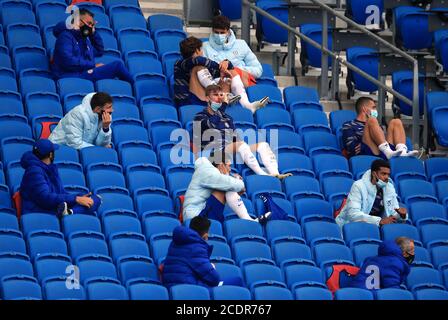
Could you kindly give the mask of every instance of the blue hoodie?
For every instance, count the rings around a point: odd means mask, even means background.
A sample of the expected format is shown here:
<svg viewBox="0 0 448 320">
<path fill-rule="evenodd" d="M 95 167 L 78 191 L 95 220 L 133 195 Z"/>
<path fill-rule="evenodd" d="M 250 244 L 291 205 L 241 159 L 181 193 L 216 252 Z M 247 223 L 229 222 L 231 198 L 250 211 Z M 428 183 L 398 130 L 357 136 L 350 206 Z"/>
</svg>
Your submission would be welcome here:
<svg viewBox="0 0 448 320">
<path fill-rule="evenodd" d="M 56 214 L 57 206 L 63 202 L 67 202 L 70 207 L 76 205 L 76 195 L 70 194 L 65 191 L 61 180 L 58 173 L 57 166 L 54 164 L 47 165 L 40 160 L 30 151 L 24 153 L 21 159 L 21 166 L 25 169 L 20 188 L 20 192 L 22 200 L 22 214 L 33 212 L 47 213 Z"/>
<path fill-rule="evenodd" d="M 189 284 L 205 286 L 209 288 L 217 286 L 220 281 L 220 276 L 211 263 L 210 258 L 213 247 L 200 237 L 196 231 L 184 226 L 178 226 L 173 231 L 173 240 L 169 247 L 167 255 L 164 264 L 162 280 L 165 286 L 170 287 L 179 284 Z"/>
<path fill-rule="evenodd" d="M 372 271 L 366 273 L 366 269 L 370 266 L 377 266 L 379 270 L 380 284 L 380 289 L 393 288 L 400 289 L 400 285 L 404 283 L 410 271 L 410 266 L 404 257 L 403 257 L 401 248 L 393 241 L 385 241 L 380 244 L 378 252 L 378 256 L 367 258 L 364 262 L 362 267 L 359 272 L 345 287 L 353 287 L 366 289 L 366 281 L 368 277 L 372 275 Z"/>
<path fill-rule="evenodd" d="M 79 75 L 88 70 L 95 68 L 95 57 L 103 56 L 104 48 L 102 39 L 98 32 L 95 32 L 90 38 L 83 38 L 79 30 L 69 29 L 68 30 L 64 21 L 57 24 L 54 28 L 53 33 L 57 40 L 56 41 L 53 56 L 52 70 L 53 74 L 56 78 L 73 77 L 79 77 Z"/>
</svg>

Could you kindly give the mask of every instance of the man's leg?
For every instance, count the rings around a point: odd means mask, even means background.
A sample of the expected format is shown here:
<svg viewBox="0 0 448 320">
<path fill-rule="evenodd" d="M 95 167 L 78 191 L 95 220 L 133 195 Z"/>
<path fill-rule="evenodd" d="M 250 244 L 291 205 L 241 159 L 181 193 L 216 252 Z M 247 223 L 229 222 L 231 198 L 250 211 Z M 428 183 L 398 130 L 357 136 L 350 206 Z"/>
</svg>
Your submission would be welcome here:
<svg viewBox="0 0 448 320">
<path fill-rule="evenodd" d="M 269 102 L 269 98 L 267 97 L 264 98 L 259 101 L 251 102 L 253 103 L 250 102 L 244 85 L 240 76 L 236 71 L 232 70 L 229 70 L 230 74 L 232 75 L 232 79 L 231 88 L 233 94 L 241 96 L 240 103 L 242 106 L 250 110 L 254 113 L 260 108 L 266 106 Z"/>
<path fill-rule="evenodd" d="M 114 61 L 110 63 L 93 69 L 92 72 L 93 73 L 85 72 L 82 74 L 84 78 L 94 81 L 105 79 L 113 79 L 117 77 L 121 80 L 127 81 L 132 84 L 134 81 L 131 75 L 124 65 L 122 61 Z"/>
<path fill-rule="evenodd" d="M 367 145 L 371 150 L 373 154 L 378 155 L 380 154 L 380 151 L 389 159 L 395 156 L 399 156 L 402 151 L 398 150 L 393 152 L 389 144 L 386 140 L 384 133 L 378 122 L 377 118 L 370 117 L 367 121 L 365 127 L 363 137 L 363 143 Z"/>
<path fill-rule="evenodd" d="M 279 173 L 277 159 L 275 155 L 267 142 L 262 142 L 257 144 L 251 145 L 251 150 L 254 152 L 258 152 L 260 155 L 263 164 L 266 168 L 269 174 L 280 179 L 282 179 L 292 175 L 292 174 L 289 173 L 284 175 Z"/>
<path fill-rule="evenodd" d="M 240 155 L 244 163 L 258 175 L 268 175 L 260 166 L 249 145 L 242 141 L 238 141 L 238 142 L 233 143 L 226 146 L 225 151 L 229 153 L 233 153 L 238 152 Z"/>
<path fill-rule="evenodd" d="M 406 156 L 404 157 L 413 156 L 417 156 L 420 151 L 416 150 L 409 152 L 406 143 L 406 136 L 403 124 L 400 119 L 392 119 L 389 123 L 387 134 L 387 141 L 391 144 L 395 145 L 396 150 L 401 150 L 402 152 L 401 156 Z"/>
</svg>

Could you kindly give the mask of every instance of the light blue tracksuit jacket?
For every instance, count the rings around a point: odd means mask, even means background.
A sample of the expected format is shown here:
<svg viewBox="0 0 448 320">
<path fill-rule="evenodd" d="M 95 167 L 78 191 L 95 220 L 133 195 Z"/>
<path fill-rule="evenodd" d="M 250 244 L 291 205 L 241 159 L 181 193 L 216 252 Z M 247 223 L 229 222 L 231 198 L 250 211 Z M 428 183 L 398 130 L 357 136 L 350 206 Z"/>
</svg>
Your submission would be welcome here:
<svg viewBox="0 0 448 320">
<path fill-rule="evenodd" d="M 81 105 L 74 108 L 62 119 L 50 135 L 49 140 L 56 144 L 66 145 L 76 149 L 94 146 L 106 146 L 111 144 L 112 128 L 106 133 L 102 130 L 102 124 L 97 114 L 93 112 L 90 103 L 91 99 L 95 93 L 90 93 L 83 98 Z"/>
<path fill-rule="evenodd" d="M 227 59 L 234 65 L 232 66 L 245 70 L 256 78 L 260 78 L 263 72 L 262 66 L 255 55 L 245 41 L 243 40 L 236 39 L 234 32 L 230 29 L 230 34 L 227 42 L 221 45 L 216 43 L 213 38 L 213 34 L 210 34 L 209 41 L 204 43 L 203 47 L 204 55 L 209 59 L 219 63 Z"/>
<path fill-rule="evenodd" d="M 208 199 L 214 191 L 221 191 L 225 192 L 230 191 L 239 192 L 244 189 L 244 182 L 229 175 L 224 175 L 215 167 L 212 164 L 206 157 L 200 157 L 195 162 L 195 170 L 190 183 L 186 192 L 183 207 L 183 219 L 186 220 L 191 219 L 199 215 L 201 211 L 205 208 Z"/>
<path fill-rule="evenodd" d="M 367 170 L 364 174 L 361 179 L 357 181 L 353 184 L 347 199 L 346 205 L 336 219 L 336 222 L 342 227 L 344 224 L 352 222 L 365 222 L 378 225 L 382 218 L 369 215 L 373 206 L 377 191 L 376 186 L 371 183 L 371 170 Z M 385 210 L 385 217 L 394 215 L 398 217 L 398 220 L 402 220 L 395 210 L 400 207 L 397 199 L 397 195 L 391 179 L 390 179 L 383 191 L 384 198 L 383 198 Z"/>
</svg>

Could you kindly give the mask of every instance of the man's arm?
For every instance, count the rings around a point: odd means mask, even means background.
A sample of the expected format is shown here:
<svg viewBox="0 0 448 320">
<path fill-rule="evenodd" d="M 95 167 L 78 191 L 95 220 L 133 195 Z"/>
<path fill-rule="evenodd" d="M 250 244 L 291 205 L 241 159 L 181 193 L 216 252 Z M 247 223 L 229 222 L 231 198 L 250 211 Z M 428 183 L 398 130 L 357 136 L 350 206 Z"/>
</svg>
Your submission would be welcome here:
<svg viewBox="0 0 448 320">
<path fill-rule="evenodd" d="M 361 207 L 362 203 L 362 193 L 360 188 L 357 184 L 353 184 L 353 185 L 348 196 L 347 203 L 347 217 L 350 222 L 364 222 L 379 225 L 381 219 L 380 217 L 372 216 L 361 211 Z"/>
<path fill-rule="evenodd" d="M 245 66 L 241 68 L 251 74 L 254 78 L 260 78 L 263 72 L 263 69 L 261 64 L 256 56 L 252 51 L 245 41 L 243 41 L 247 53 L 244 59 Z"/>
<path fill-rule="evenodd" d="M 235 178 L 229 175 L 222 174 L 217 170 L 211 170 L 204 174 L 204 178 L 201 182 L 201 186 L 208 189 L 214 190 L 225 191 L 225 192 L 230 191 L 239 192 L 243 190 L 245 186 L 243 181 Z"/>
<path fill-rule="evenodd" d="M 95 31 L 91 37 L 90 38 L 94 51 L 94 56 L 97 57 L 101 57 L 104 53 L 104 46 L 103 41 L 99 33 Z"/>
<path fill-rule="evenodd" d="M 342 135 L 343 145 L 347 152 L 352 156 L 357 154 L 357 147 L 360 143 L 359 139 L 357 138 L 356 133 L 352 126 L 348 125 L 344 125 L 342 131 Z"/>
<path fill-rule="evenodd" d="M 102 120 L 100 123 L 101 128 L 99 131 L 97 136 L 95 140 L 95 144 L 98 146 L 108 146 L 111 144 L 112 134 L 112 129 L 110 125 L 112 121 L 112 116 L 108 113 L 106 112 L 102 114 Z"/>
<path fill-rule="evenodd" d="M 192 257 L 189 261 L 190 266 L 195 273 L 201 281 L 205 282 L 209 286 L 213 287 L 218 285 L 220 281 L 220 276 L 219 274 L 210 262 L 208 257 L 204 251 L 204 257 Z"/>
<path fill-rule="evenodd" d="M 83 130 L 84 128 L 82 116 L 78 113 L 72 112 L 67 116 L 70 117 L 63 127 L 63 129 L 66 134 L 66 141 L 67 145 L 73 148 L 78 149 L 93 146 L 93 144 L 83 141 Z"/>
<path fill-rule="evenodd" d="M 68 71 L 78 72 L 82 72 L 95 67 L 94 61 L 90 61 L 83 58 L 82 55 L 76 56 L 73 55 L 73 48 L 74 44 L 73 44 L 71 36 L 67 33 L 63 33 L 57 40 L 55 46 L 55 55 L 60 56 L 64 66 L 64 69 Z"/>
<path fill-rule="evenodd" d="M 218 78 L 221 76 L 220 65 L 216 62 L 202 56 L 197 57 L 192 59 L 188 59 L 183 62 L 192 64 L 187 66 L 189 70 L 196 66 L 202 66 L 206 67 L 209 71 L 213 78 Z M 230 61 L 229 62 L 228 70 L 232 70 L 234 67 Z"/>
</svg>

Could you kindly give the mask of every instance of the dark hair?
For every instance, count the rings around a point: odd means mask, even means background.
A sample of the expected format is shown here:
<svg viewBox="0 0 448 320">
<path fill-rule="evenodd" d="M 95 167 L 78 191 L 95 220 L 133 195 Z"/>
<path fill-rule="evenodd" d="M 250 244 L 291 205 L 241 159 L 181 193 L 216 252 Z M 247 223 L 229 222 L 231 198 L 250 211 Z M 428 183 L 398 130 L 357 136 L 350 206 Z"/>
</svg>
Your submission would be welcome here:
<svg viewBox="0 0 448 320">
<path fill-rule="evenodd" d="M 205 92 L 205 96 L 209 96 L 210 93 L 214 91 L 222 91 L 222 89 L 220 85 L 210 85 L 206 87 Z"/>
<path fill-rule="evenodd" d="M 92 98 L 90 103 L 92 110 L 96 108 L 97 106 L 102 107 L 106 104 L 111 103 L 113 102 L 112 98 L 108 93 L 102 92 L 96 92 L 98 93 L 94 94 Z"/>
<path fill-rule="evenodd" d="M 360 114 L 362 110 L 362 107 L 369 102 L 373 101 L 374 103 L 374 99 L 373 99 L 369 97 L 361 97 L 359 98 L 358 98 L 355 105 L 355 109 L 358 115 L 359 114 Z"/>
<path fill-rule="evenodd" d="M 92 17 L 92 18 L 94 17 L 94 13 L 93 13 L 87 9 L 83 8 L 79 9 L 79 16 L 86 15 L 88 15 Z"/>
<path fill-rule="evenodd" d="M 382 159 L 378 159 L 374 161 L 373 161 L 371 165 L 371 171 L 374 172 L 378 171 L 379 170 L 383 167 L 384 168 L 389 168 L 390 170 L 390 165 L 388 161 Z"/>
<path fill-rule="evenodd" d="M 411 248 L 411 244 L 414 243 L 414 240 L 410 238 L 406 237 L 399 237 L 395 239 L 395 243 L 401 248 L 402 252 L 406 252 L 409 253 L 409 251 Z"/>
<path fill-rule="evenodd" d="M 195 216 L 190 222 L 189 228 L 197 232 L 201 237 L 205 234 L 209 232 L 209 230 L 211 223 L 209 219 L 205 217 L 201 216 Z"/>
<path fill-rule="evenodd" d="M 199 39 L 195 37 L 188 37 L 188 38 L 180 42 L 180 51 L 184 59 L 191 58 L 196 51 L 196 50 L 201 49 L 202 45 L 202 41 Z"/>
<path fill-rule="evenodd" d="M 212 21 L 212 29 L 220 29 L 229 30 L 230 28 L 230 20 L 226 16 L 220 15 L 219 16 L 215 16 Z"/>
<path fill-rule="evenodd" d="M 208 159 L 212 164 L 212 165 L 216 167 L 220 164 L 225 163 L 229 161 L 231 161 L 232 157 L 231 154 L 227 153 L 224 149 L 219 149 L 221 150 L 214 149 L 211 153 Z"/>
<path fill-rule="evenodd" d="M 49 157 L 51 153 L 55 152 L 53 151 L 52 151 L 46 154 L 41 154 L 37 148 L 33 148 L 32 153 L 40 160 L 41 160 L 45 159 Z"/>
</svg>

